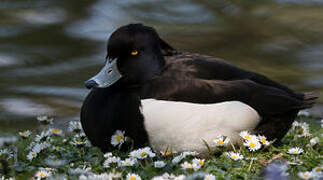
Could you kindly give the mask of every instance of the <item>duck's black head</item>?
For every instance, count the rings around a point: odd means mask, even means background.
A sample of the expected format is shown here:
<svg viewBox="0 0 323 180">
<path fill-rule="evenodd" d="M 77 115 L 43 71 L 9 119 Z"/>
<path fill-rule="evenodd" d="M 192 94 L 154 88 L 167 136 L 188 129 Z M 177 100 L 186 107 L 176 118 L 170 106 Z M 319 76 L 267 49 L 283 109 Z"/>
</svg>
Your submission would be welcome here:
<svg viewBox="0 0 323 180">
<path fill-rule="evenodd" d="M 160 38 L 155 30 L 151 27 L 145 26 L 141 24 L 131 24 L 121 27 L 114 32 L 113 32 L 108 41 L 107 48 L 106 66 L 95 76 L 85 83 L 86 87 L 90 88 L 95 87 L 103 88 L 108 87 L 117 82 L 127 85 L 137 85 L 151 79 L 162 72 L 165 62 L 163 56 L 167 53 L 175 50 Z"/>
</svg>

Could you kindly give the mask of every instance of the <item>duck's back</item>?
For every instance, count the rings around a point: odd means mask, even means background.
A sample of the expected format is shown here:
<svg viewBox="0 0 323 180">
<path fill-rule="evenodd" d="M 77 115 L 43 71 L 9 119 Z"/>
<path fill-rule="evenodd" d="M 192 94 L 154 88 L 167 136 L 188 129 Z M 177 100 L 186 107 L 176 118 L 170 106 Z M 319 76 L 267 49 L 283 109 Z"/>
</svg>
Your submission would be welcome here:
<svg viewBox="0 0 323 180">
<path fill-rule="evenodd" d="M 150 144 L 157 150 L 164 150 L 168 147 L 172 147 L 172 149 L 177 151 L 194 150 L 202 152 L 207 150 L 202 141 L 203 139 L 211 145 L 212 145 L 214 139 L 221 135 L 230 137 L 233 142 L 237 140 L 239 132 L 245 130 L 250 130 L 254 128 L 258 125 L 260 118 L 258 114 L 254 109 L 247 105 L 238 101 L 233 101 L 211 104 L 200 104 L 183 102 L 167 101 L 151 99 L 142 100 L 142 110 L 144 117 L 144 124 L 149 136 Z"/>
</svg>

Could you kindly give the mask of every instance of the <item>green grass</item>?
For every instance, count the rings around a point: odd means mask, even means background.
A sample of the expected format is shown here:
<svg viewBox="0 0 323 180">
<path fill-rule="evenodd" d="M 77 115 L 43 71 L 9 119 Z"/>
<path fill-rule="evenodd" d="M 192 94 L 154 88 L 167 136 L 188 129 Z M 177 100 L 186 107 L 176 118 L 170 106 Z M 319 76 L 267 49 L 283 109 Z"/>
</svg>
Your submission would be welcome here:
<svg viewBox="0 0 323 180">
<path fill-rule="evenodd" d="M 120 167 L 116 164 L 111 164 L 111 168 L 105 168 L 103 165 L 105 158 L 98 148 L 87 145 L 74 145 L 70 143 L 77 133 L 75 132 L 66 132 L 61 135 L 51 135 L 47 138 L 40 141 L 49 142 L 49 146 L 43 150 L 31 161 L 27 159 L 27 155 L 31 150 L 27 148 L 31 142 L 35 141 L 35 136 L 42 132 L 33 132 L 28 138 L 18 137 L 17 141 L 12 143 L 5 143 L 0 150 L 8 150 L 13 154 L 9 158 L 6 153 L 1 153 L 0 158 L 4 160 L 0 165 L 0 176 L 7 178 L 12 177 L 16 179 L 28 179 L 35 176 L 36 172 L 41 168 L 52 168 L 50 178 L 62 179 L 64 177 L 68 179 L 78 179 L 81 174 L 87 175 L 91 174 L 114 173 L 114 174 L 121 173 L 123 180 L 129 172 L 137 174 L 143 179 L 150 179 L 155 176 L 159 176 L 166 173 L 177 175 L 184 175 L 191 178 L 204 176 L 202 172 L 215 175 L 217 179 L 264 179 L 264 169 L 272 162 L 278 162 L 288 167 L 287 172 L 292 180 L 299 178 L 297 173 L 301 172 L 310 171 L 314 168 L 323 165 L 322 150 L 323 132 L 318 118 L 302 117 L 297 121 L 308 123 L 310 128 L 310 137 L 296 137 L 300 132 L 299 130 L 291 131 L 286 135 L 279 145 L 275 147 L 271 145 L 254 152 L 250 152 L 245 146 L 237 147 L 234 149 L 245 157 L 241 160 L 235 161 L 229 158 L 225 152 L 230 150 L 224 148 L 220 148 L 214 153 L 210 153 L 205 159 L 205 163 L 201 168 L 196 171 L 192 169 L 182 169 L 181 164 L 186 161 L 191 163 L 193 158 L 203 158 L 199 157 L 186 156 L 180 163 L 172 163 L 172 159 L 179 154 L 174 153 L 167 156 L 164 156 L 156 152 L 156 157 L 142 160 L 138 160 L 138 163 L 131 167 Z M 298 155 L 293 155 L 286 153 L 292 147 L 299 147 L 305 151 Z M 112 153 L 122 159 L 128 158 L 129 152 L 121 152 L 116 148 Z M 153 162 L 160 159 L 168 164 L 162 168 L 155 168 Z M 312 137 L 319 137 L 319 143 L 313 146 L 308 146 Z M 287 162 L 299 162 L 293 166 Z M 79 139 L 83 142 L 87 139 L 83 137 Z M 78 173 L 74 172 L 76 168 L 80 168 Z M 60 146 L 58 151 L 54 148 Z M 4 172 L 7 167 L 8 171 Z"/>
</svg>

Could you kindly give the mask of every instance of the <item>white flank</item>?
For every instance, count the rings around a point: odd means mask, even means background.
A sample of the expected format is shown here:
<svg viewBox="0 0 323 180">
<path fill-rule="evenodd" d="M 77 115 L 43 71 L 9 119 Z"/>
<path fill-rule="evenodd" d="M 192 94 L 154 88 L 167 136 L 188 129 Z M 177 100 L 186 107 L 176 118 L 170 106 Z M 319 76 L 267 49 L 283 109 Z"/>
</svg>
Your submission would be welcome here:
<svg viewBox="0 0 323 180">
<path fill-rule="evenodd" d="M 150 99 L 142 100 L 142 112 L 145 119 L 144 124 L 149 136 L 149 139 L 152 146 L 156 151 L 164 150 L 170 147 L 175 151 L 191 151 L 206 152 L 207 149 L 202 140 L 205 140 L 210 147 L 215 146 L 213 140 L 220 136 L 227 136 L 235 144 L 240 138 L 239 133 L 244 130 L 251 130 L 256 127 L 260 120 L 260 117 L 254 109 L 247 105 L 238 101 L 230 101 L 212 104 L 201 104 L 182 102 L 169 101 Z"/>
</svg>

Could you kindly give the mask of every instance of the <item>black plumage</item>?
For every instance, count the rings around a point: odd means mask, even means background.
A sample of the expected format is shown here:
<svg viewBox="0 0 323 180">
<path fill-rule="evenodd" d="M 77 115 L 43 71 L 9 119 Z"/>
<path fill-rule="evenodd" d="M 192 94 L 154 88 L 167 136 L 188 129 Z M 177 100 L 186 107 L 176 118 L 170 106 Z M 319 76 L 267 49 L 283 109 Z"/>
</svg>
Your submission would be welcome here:
<svg viewBox="0 0 323 180">
<path fill-rule="evenodd" d="M 271 140 L 275 139 L 279 140 L 287 133 L 299 110 L 311 107 L 318 94 L 314 93 L 296 93 L 287 87 L 276 82 L 260 74 L 242 69 L 214 57 L 178 51 L 161 39 L 153 28 L 138 24 L 130 24 L 120 28 L 112 34 L 108 42 L 108 60 L 117 59 L 117 66 L 123 77 L 110 87 L 102 88 L 93 88 L 85 100 L 81 112 L 81 120 L 84 131 L 94 146 L 100 147 L 103 151 L 107 151 L 111 146 L 110 141 L 111 135 L 118 129 L 125 130 L 127 135 L 135 139 L 135 147 L 140 147 L 149 144 L 149 140 L 143 124 L 144 118 L 140 112 L 140 99 L 151 98 L 163 100 L 181 101 L 205 104 L 236 100 L 247 104 L 256 110 L 263 119 L 252 133 L 263 134 Z M 134 50 L 140 52 L 135 56 L 130 53 Z"/>
</svg>

